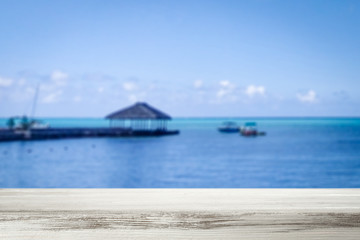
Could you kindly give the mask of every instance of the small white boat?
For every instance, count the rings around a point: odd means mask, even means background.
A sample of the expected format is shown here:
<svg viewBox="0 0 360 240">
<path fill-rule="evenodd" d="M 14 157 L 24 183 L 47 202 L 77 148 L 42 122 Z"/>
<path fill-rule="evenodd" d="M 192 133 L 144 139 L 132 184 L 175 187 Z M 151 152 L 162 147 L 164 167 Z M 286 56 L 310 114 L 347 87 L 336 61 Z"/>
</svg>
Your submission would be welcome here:
<svg viewBox="0 0 360 240">
<path fill-rule="evenodd" d="M 42 121 L 36 120 L 32 120 L 31 123 L 30 128 L 33 129 L 46 129 L 50 128 L 50 125 L 49 124 Z"/>
</svg>

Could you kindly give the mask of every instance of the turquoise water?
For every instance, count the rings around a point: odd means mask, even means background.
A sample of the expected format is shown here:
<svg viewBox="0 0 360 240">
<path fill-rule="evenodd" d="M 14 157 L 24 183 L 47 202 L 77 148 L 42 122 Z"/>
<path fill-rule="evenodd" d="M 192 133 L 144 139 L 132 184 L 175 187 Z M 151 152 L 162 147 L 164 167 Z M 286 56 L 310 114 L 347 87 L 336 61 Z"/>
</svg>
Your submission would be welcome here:
<svg viewBox="0 0 360 240">
<path fill-rule="evenodd" d="M 78 187 L 165 188 L 199 187 L 243 188 L 258 187 L 283 188 L 287 187 L 298 188 L 339 188 L 360 187 L 360 118 L 192 118 L 179 118 L 170 122 L 169 129 L 178 129 L 182 132 L 176 136 L 136 138 L 96 138 L 0 143 L 0 187 Z M 247 121 L 256 121 L 260 130 L 267 131 L 267 136 L 244 138 L 238 134 L 220 134 L 215 128 L 228 119 L 242 124 Z M 44 119 L 54 127 L 91 127 L 108 126 L 108 121 L 101 119 Z M 6 119 L 0 119 L 0 127 L 5 125 Z"/>
</svg>

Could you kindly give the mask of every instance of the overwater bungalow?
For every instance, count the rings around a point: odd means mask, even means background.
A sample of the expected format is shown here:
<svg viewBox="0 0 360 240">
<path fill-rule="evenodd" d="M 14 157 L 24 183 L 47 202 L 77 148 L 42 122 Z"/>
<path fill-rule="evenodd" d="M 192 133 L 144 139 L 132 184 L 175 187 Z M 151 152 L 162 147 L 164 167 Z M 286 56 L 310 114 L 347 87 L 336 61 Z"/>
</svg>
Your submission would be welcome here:
<svg viewBox="0 0 360 240">
<path fill-rule="evenodd" d="M 155 108 L 144 102 L 138 102 L 133 105 L 110 114 L 105 117 L 110 120 L 110 127 L 119 128 L 131 129 L 136 130 L 148 130 L 152 131 L 156 130 L 161 131 L 167 131 L 167 122 L 172 119 L 169 115 Z"/>
</svg>

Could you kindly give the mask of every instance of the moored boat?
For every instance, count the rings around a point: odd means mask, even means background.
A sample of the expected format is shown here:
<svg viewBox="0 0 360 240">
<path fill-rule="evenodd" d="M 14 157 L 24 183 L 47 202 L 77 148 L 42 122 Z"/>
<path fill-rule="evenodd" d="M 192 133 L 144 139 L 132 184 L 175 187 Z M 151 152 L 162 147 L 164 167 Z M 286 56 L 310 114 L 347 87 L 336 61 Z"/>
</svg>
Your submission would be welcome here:
<svg viewBox="0 0 360 240">
<path fill-rule="evenodd" d="M 235 122 L 227 121 L 229 122 L 223 122 L 221 126 L 219 128 L 218 126 L 218 131 L 225 133 L 235 133 L 239 132 L 239 127 L 237 123 Z"/>
<path fill-rule="evenodd" d="M 262 131 L 263 132 L 258 131 L 257 128 L 257 124 L 254 122 L 246 122 L 245 125 L 240 127 L 240 134 L 243 136 L 262 136 L 266 135 L 266 133 Z"/>
</svg>

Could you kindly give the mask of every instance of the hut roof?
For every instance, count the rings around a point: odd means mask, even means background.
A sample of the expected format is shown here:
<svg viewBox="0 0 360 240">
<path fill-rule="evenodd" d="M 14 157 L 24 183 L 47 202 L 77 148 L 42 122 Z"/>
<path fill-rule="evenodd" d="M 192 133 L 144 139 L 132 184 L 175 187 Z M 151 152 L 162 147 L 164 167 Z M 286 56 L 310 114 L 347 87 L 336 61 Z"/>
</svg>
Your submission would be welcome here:
<svg viewBox="0 0 360 240">
<path fill-rule="evenodd" d="M 117 111 L 106 116 L 106 119 L 161 119 L 170 120 L 171 118 L 170 116 L 166 114 L 143 102 L 137 102 L 137 103 L 133 105 L 123 109 Z"/>
</svg>

